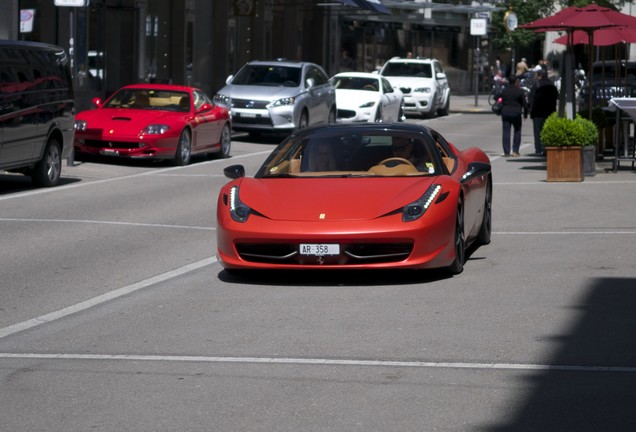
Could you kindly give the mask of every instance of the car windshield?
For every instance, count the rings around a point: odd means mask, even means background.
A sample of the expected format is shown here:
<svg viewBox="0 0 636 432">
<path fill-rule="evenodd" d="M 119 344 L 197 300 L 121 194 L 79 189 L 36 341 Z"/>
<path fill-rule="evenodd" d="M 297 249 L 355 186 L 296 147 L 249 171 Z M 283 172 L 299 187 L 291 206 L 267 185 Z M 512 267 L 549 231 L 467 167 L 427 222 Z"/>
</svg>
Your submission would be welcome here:
<svg viewBox="0 0 636 432">
<path fill-rule="evenodd" d="M 236 75 L 232 80 L 232 85 L 249 85 L 272 86 L 299 87 L 301 80 L 301 67 L 269 65 L 245 65 Z"/>
<path fill-rule="evenodd" d="M 389 62 L 382 71 L 382 76 L 410 76 L 428 78 L 433 78 L 432 67 L 431 63 L 409 62 Z"/>
<path fill-rule="evenodd" d="M 371 131 L 367 134 L 341 132 L 337 130 L 290 136 L 275 149 L 265 162 L 256 175 L 257 178 L 285 177 L 378 177 L 415 176 L 436 175 L 442 172 L 435 162 L 432 138 L 421 134 L 397 135 L 385 130 Z"/>
<path fill-rule="evenodd" d="M 343 76 L 337 76 L 333 78 L 333 86 L 337 89 L 357 90 L 372 91 L 378 91 L 378 80 L 374 78 L 361 77 Z"/>
<path fill-rule="evenodd" d="M 187 92 L 172 91 L 147 88 L 137 89 L 123 89 L 114 94 L 105 104 L 104 107 L 111 108 L 125 108 L 151 110 L 162 110 L 178 112 L 190 112 L 190 97 Z"/>
</svg>

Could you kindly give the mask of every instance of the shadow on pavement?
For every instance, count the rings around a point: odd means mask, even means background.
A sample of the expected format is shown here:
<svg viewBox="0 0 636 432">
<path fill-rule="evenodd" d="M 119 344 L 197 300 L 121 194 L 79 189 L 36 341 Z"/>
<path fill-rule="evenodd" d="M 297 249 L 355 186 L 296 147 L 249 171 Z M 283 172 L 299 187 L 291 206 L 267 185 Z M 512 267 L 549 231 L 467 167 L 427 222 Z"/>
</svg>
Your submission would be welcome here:
<svg viewBox="0 0 636 432">
<path fill-rule="evenodd" d="M 636 431 L 636 345 L 633 338 L 636 333 L 636 278 L 600 278 L 592 280 L 581 303 L 569 306 L 579 312 L 580 318 L 566 334 L 552 335 L 552 339 L 560 345 L 553 358 L 546 359 L 545 364 L 566 367 L 526 373 L 520 387 L 529 388 L 529 398 L 521 401 L 513 420 L 508 424 L 485 426 L 478 430 L 490 432 L 515 431 L 575 431 L 579 432 L 606 431 Z"/>
</svg>

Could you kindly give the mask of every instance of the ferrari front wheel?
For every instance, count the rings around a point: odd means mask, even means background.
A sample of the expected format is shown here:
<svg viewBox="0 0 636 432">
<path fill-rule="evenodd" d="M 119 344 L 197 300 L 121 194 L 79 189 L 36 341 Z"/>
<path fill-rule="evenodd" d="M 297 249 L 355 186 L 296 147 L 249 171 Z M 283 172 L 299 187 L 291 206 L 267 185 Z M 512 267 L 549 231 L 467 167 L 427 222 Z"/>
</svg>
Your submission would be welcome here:
<svg viewBox="0 0 636 432">
<path fill-rule="evenodd" d="M 191 134 L 188 129 L 184 129 L 180 135 L 178 143 L 174 160 L 175 165 L 180 166 L 184 166 L 189 164 L 191 157 Z"/>
<path fill-rule="evenodd" d="M 482 223 L 479 231 L 477 239 L 480 245 L 485 245 L 489 244 L 491 240 L 492 218 L 492 185 L 489 178 L 488 180 L 486 189 Z"/>
<path fill-rule="evenodd" d="M 455 229 L 454 240 L 455 258 L 452 264 L 448 267 L 448 271 L 453 275 L 460 274 L 463 270 L 465 259 L 465 246 L 464 223 L 463 201 L 460 198 L 457 208 Z"/>
</svg>

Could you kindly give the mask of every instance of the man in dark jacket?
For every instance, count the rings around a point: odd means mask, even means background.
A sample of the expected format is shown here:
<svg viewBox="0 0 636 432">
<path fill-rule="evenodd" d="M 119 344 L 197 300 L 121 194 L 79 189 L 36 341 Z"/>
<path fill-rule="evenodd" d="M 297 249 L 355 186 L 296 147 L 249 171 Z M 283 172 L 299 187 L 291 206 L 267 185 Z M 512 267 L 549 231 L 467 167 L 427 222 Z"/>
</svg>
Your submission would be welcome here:
<svg viewBox="0 0 636 432">
<path fill-rule="evenodd" d="M 499 96 L 501 97 L 503 106 L 501 115 L 502 123 L 502 136 L 503 156 L 508 157 L 511 155 L 510 150 L 510 134 L 512 128 L 513 130 L 512 157 L 518 157 L 521 141 L 522 114 L 525 120 L 528 115 L 528 104 L 523 90 L 519 87 L 519 82 L 515 76 L 509 77 L 509 85 L 507 85 Z"/>
<path fill-rule="evenodd" d="M 536 80 L 530 92 L 530 115 L 533 121 L 534 142 L 535 150 L 535 155 L 542 155 L 546 152 L 540 137 L 541 131 L 546 120 L 550 115 L 556 111 L 558 96 L 558 91 L 556 87 L 548 77 L 546 71 L 542 69 L 536 72 Z"/>
</svg>

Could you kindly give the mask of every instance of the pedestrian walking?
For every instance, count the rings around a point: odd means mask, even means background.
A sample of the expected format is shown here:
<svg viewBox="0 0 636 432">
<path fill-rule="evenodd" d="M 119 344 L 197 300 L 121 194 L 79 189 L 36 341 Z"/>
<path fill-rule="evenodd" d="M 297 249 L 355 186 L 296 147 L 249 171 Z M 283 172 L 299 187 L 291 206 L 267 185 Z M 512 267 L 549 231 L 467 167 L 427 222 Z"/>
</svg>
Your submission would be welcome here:
<svg viewBox="0 0 636 432">
<path fill-rule="evenodd" d="M 535 153 L 537 156 L 545 154 L 545 149 L 540 137 L 541 132 L 546 120 L 552 113 L 556 112 L 558 97 L 558 91 L 556 87 L 548 77 L 547 69 L 540 68 L 536 73 L 537 78 L 530 91 L 529 100 L 530 110 L 530 114 L 533 124 L 534 143 Z"/>
<path fill-rule="evenodd" d="M 516 74 L 517 78 L 522 79 L 525 74 L 525 73 L 529 71 L 529 68 L 525 57 L 524 56 L 516 65 Z"/>
<path fill-rule="evenodd" d="M 502 136 L 503 156 L 507 157 L 511 156 L 518 157 L 520 148 L 521 140 L 522 118 L 527 120 L 528 112 L 528 106 L 526 98 L 522 89 L 520 88 L 519 81 L 515 76 L 510 76 L 508 80 L 509 84 L 505 87 L 500 95 L 503 105 L 501 117 L 502 121 Z M 511 154 L 511 130 L 513 131 L 512 148 Z"/>
</svg>

